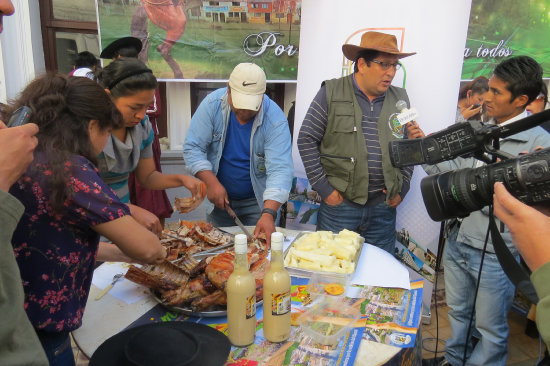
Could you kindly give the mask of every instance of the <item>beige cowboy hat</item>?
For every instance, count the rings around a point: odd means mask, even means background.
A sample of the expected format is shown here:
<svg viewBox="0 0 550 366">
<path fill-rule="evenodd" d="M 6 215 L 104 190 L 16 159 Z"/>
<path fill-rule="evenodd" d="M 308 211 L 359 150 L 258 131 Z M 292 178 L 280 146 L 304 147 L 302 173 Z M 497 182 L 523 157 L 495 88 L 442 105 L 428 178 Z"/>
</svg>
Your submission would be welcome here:
<svg viewBox="0 0 550 366">
<path fill-rule="evenodd" d="M 397 38 L 393 35 L 374 31 L 364 32 L 361 38 L 360 46 L 349 44 L 345 44 L 342 46 L 342 50 L 345 57 L 351 61 L 355 62 L 359 53 L 364 50 L 373 50 L 399 56 L 397 58 L 404 58 L 416 54 L 416 52 L 408 53 L 404 53 L 400 52 L 397 46 Z"/>
</svg>

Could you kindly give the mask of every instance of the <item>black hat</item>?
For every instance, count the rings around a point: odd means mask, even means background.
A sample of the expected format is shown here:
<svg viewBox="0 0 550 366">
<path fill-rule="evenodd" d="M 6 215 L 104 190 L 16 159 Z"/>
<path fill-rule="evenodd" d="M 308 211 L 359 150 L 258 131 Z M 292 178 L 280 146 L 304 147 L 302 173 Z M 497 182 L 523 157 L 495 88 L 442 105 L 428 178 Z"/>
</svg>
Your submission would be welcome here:
<svg viewBox="0 0 550 366">
<path fill-rule="evenodd" d="M 222 333 L 211 327 L 198 323 L 174 321 L 148 324 L 129 329 L 113 336 L 100 345 L 90 359 L 89 366 L 138 366 L 183 366 L 224 365 L 229 354 L 231 346 L 227 337 Z"/>
<path fill-rule="evenodd" d="M 100 58 L 107 59 L 112 59 L 118 56 L 118 51 L 123 48 L 134 48 L 138 55 L 142 48 L 142 44 L 141 40 L 135 37 L 124 37 L 114 41 L 104 48 L 100 55 Z"/>
</svg>

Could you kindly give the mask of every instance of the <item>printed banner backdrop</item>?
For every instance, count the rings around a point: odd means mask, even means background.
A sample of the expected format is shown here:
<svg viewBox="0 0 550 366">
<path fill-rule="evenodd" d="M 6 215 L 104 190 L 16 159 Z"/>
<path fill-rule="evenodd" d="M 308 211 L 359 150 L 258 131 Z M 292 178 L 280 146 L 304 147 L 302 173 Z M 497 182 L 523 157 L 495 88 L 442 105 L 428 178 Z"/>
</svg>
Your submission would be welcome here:
<svg viewBox="0 0 550 366">
<path fill-rule="evenodd" d="M 540 63 L 544 71 L 544 78 L 550 78 L 550 46 L 545 41 L 550 33 L 550 0 L 503 0 L 495 1 L 473 0 L 471 10 L 468 33 L 464 53 L 464 63 L 462 71 L 462 79 L 469 80 L 479 76 L 490 77 L 495 66 L 504 59 L 513 56 L 526 55 L 532 57 Z"/>
<path fill-rule="evenodd" d="M 362 33 L 368 30 L 375 30 L 395 34 L 403 52 L 418 52 L 402 60 L 404 66 L 394 80 L 396 86 L 406 86 L 411 103 L 419 112 L 418 121 L 426 133 L 438 131 L 454 122 L 471 1 L 467 0 L 453 1 L 426 0 L 419 2 L 403 0 L 394 0 L 390 3 L 355 0 L 345 0 L 345 6 L 326 6 L 327 1 L 302 0 L 302 24 L 300 40 L 300 54 L 294 136 L 297 136 L 302 122 L 311 102 L 323 80 L 339 77 L 348 73 L 350 65 L 344 59 L 340 46 L 347 42 L 358 44 Z M 420 179 L 426 175 L 420 167 L 416 167 L 410 191 L 398 209 L 397 230 L 404 228 L 425 252 L 436 253 L 440 224 L 432 221 L 427 214 L 420 192 Z M 305 177 L 305 172 L 294 140 L 293 153 L 296 177 Z M 432 289 L 431 283 L 426 282 L 422 303 L 429 307 Z"/>
<path fill-rule="evenodd" d="M 145 49 L 140 57 L 153 71 L 158 79 L 166 81 L 206 81 L 227 80 L 234 66 L 241 62 L 254 62 L 263 68 L 269 81 L 296 81 L 301 12 L 301 0 L 237 1 L 219 1 L 214 5 L 207 5 L 213 2 L 194 0 L 123 0 L 96 0 L 100 38 L 102 49 L 115 40 L 124 37 L 133 36 L 141 39 Z"/>
</svg>

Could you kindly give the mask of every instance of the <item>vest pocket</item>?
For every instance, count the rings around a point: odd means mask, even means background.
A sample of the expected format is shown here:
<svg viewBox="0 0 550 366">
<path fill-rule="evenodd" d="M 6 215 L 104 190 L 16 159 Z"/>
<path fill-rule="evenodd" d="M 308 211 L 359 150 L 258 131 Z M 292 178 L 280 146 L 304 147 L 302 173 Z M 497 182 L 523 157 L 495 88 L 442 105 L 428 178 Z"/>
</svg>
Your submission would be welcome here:
<svg viewBox="0 0 550 366">
<path fill-rule="evenodd" d="M 345 192 L 349 184 L 353 179 L 354 168 L 355 164 L 355 157 L 350 157 L 340 156 L 329 154 L 321 154 L 320 157 L 321 163 L 327 175 L 328 180 L 332 187 L 340 192 Z"/>
<path fill-rule="evenodd" d="M 351 133 L 355 131 L 355 119 L 353 111 L 353 105 L 350 103 L 343 103 L 336 106 L 334 113 L 334 123 L 332 123 L 332 132 L 337 133 Z"/>
</svg>

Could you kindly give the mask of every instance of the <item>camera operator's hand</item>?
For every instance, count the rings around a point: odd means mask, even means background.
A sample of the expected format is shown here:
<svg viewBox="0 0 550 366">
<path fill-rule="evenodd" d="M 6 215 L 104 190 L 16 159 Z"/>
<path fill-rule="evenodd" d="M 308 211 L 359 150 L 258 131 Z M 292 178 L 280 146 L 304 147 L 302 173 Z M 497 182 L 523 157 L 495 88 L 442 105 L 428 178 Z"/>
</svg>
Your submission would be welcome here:
<svg viewBox="0 0 550 366">
<path fill-rule="evenodd" d="M 423 132 L 416 121 L 413 121 L 406 124 L 407 134 L 408 139 L 424 138 L 425 136 L 424 132 Z"/>
<path fill-rule="evenodd" d="M 494 213 L 501 221 L 507 225 L 510 231 L 514 245 L 517 247 L 525 261 L 531 270 L 534 271 L 543 264 L 550 261 L 550 247 L 547 242 L 550 235 L 550 218 L 548 215 L 550 211 L 546 210 L 544 213 L 523 203 L 511 195 L 506 189 L 502 183 L 498 182 L 494 184 Z"/>
<path fill-rule="evenodd" d="M 7 128 L 4 123 L 0 121 L 0 145 L 3 151 L 0 155 L 0 190 L 8 191 L 9 189 L 25 171 L 27 167 L 33 160 L 33 152 L 39 142 L 35 136 L 39 130 L 37 125 L 33 123 L 28 123 L 18 127 Z"/>
<path fill-rule="evenodd" d="M 331 206 L 335 206 L 338 205 L 343 202 L 343 198 L 341 194 L 336 190 L 335 190 L 323 201 L 327 204 Z"/>
</svg>

